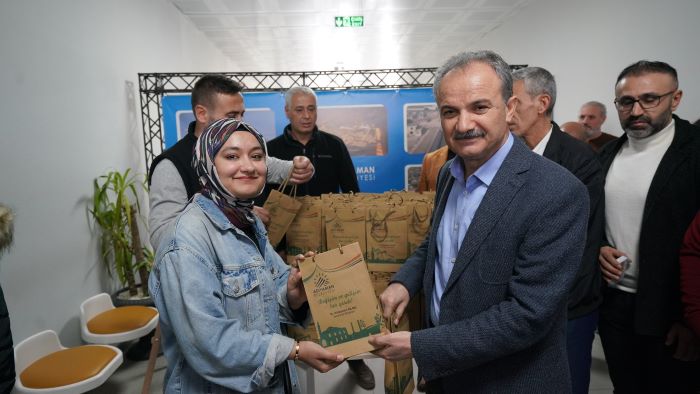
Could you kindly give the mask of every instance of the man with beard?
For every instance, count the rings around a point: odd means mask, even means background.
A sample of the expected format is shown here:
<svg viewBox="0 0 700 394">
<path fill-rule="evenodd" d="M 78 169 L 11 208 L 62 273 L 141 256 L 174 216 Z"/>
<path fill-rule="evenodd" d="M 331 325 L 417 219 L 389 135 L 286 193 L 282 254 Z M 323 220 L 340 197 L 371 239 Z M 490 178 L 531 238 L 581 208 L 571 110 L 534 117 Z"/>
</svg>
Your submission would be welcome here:
<svg viewBox="0 0 700 394">
<path fill-rule="evenodd" d="M 410 299 L 422 290 L 426 297 L 426 327 L 421 330 L 373 336 L 369 341 L 378 349 L 373 352 L 389 361 L 414 358 L 428 385 L 428 393 L 571 393 L 571 385 L 566 354 L 566 300 L 582 258 L 588 215 L 588 199 L 585 187 L 566 169 L 534 153 L 509 132 L 508 125 L 516 106 L 509 66 L 501 57 L 490 51 L 463 52 L 450 58 L 436 73 L 433 87 L 445 140 L 456 156 L 445 164 L 439 174 L 430 234 L 404 264 L 380 297 L 385 317 L 398 321 Z"/>
<path fill-rule="evenodd" d="M 605 246 L 600 249 L 599 263 L 608 285 L 604 291 L 604 300 L 600 310 L 599 330 L 615 393 L 696 393 L 700 368 L 698 357 L 698 340 L 683 322 L 679 284 L 679 252 L 685 231 L 700 207 L 700 129 L 672 114 L 681 102 L 682 92 L 678 87 L 677 71 L 664 62 L 639 61 L 625 68 L 618 77 L 615 89 L 615 103 L 625 135 L 600 151 L 605 175 Z"/>
<path fill-rule="evenodd" d="M 583 104 L 580 110 L 579 123 L 586 129 L 586 141 L 595 151 L 599 151 L 605 144 L 617 138 L 613 135 L 603 132 L 601 128 L 606 119 L 606 115 L 607 111 L 605 105 L 597 101 L 590 101 L 584 104 Z"/>
</svg>

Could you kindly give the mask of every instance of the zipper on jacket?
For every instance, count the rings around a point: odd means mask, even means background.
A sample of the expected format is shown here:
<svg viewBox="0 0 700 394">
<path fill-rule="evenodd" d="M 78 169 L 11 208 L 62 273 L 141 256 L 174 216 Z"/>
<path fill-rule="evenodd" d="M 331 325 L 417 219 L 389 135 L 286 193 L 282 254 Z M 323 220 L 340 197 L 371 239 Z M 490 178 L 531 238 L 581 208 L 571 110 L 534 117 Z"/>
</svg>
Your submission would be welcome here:
<svg viewBox="0 0 700 394">
<path fill-rule="evenodd" d="M 304 183 L 303 186 L 305 191 L 305 195 L 310 195 L 309 187 L 308 183 L 309 185 L 310 179 L 309 182 Z M 306 146 L 304 145 L 302 145 L 302 156 L 305 156 L 306 158 Z M 313 158 L 309 158 L 309 159 L 314 167 L 316 166 L 316 165 L 312 159 Z M 301 186 L 303 185 L 298 185 Z"/>
</svg>

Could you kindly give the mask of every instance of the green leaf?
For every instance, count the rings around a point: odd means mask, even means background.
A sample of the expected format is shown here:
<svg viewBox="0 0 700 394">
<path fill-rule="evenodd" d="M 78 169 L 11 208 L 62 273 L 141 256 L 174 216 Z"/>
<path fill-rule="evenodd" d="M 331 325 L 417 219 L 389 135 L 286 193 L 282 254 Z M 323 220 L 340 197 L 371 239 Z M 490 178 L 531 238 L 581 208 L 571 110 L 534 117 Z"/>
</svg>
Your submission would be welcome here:
<svg viewBox="0 0 700 394">
<path fill-rule="evenodd" d="M 100 232 L 99 241 L 100 256 L 110 277 L 115 275 L 124 286 L 132 286 L 135 272 L 141 267 L 145 267 L 149 270 L 152 265 L 154 256 L 152 251 L 144 249 L 144 261 L 136 261 L 132 245 L 131 222 L 132 218 L 129 214 L 130 210 L 136 209 L 136 220 L 142 223 L 146 229 L 146 223 L 140 212 L 140 205 L 137 186 L 143 191 L 147 190 L 145 176 L 132 174 L 130 168 L 123 172 L 111 171 L 96 178 L 93 182 L 93 196 L 88 210 L 91 221 Z"/>
</svg>

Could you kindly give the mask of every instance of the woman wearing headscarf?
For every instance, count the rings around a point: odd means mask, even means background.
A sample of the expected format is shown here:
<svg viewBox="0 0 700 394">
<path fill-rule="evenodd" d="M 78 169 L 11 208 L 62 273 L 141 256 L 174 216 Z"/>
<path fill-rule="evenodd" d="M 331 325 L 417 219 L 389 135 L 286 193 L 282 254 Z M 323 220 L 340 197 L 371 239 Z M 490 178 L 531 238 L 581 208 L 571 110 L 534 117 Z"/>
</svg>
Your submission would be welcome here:
<svg viewBox="0 0 700 394">
<path fill-rule="evenodd" d="M 301 322 L 306 316 L 309 308 L 298 268 L 286 266 L 269 243 L 262 223 L 252 214 L 253 198 L 261 193 L 266 179 L 266 147 L 262 137 L 251 125 L 232 119 L 222 119 L 211 124 L 198 139 L 193 162 L 202 188 L 176 220 L 175 225 L 160 246 L 148 285 L 160 314 L 163 349 L 168 365 L 164 386 L 164 392 L 201 393 L 239 392 L 291 393 L 299 392 L 293 360 L 303 361 L 321 372 L 329 371 L 343 361 L 343 357 L 328 351 L 313 342 L 298 342 L 281 334 L 280 323 Z"/>
</svg>

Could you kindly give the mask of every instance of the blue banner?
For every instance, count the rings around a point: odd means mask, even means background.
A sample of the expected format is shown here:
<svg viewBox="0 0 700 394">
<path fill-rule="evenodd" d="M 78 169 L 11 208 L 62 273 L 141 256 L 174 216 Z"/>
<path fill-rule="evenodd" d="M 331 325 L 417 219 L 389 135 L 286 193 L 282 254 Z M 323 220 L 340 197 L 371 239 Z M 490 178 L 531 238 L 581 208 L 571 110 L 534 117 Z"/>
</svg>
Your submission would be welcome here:
<svg viewBox="0 0 700 394">
<path fill-rule="evenodd" d="M 352 157 L 361 191 L 379 193 L 391 190 L 415 190 L 424 153 L 437 149 L 444 144 L 439 119 L 431 89 L 427 88 L 416 89 L 324 91 L 318 91 L 318 128 L 342 138 Z M 246 108 L 245 120 L 253 125 L 269 140 L 281 134 L 288 121 L 284 112 L 284 97 L 282 93 L 243 93 Z M 190 95 L 165 95 L 162 101 L 165 148 L 172 146 L 177 140 L 186 134 L 188 125 L 194 118 L 191 110 Z"/>
</svg>

